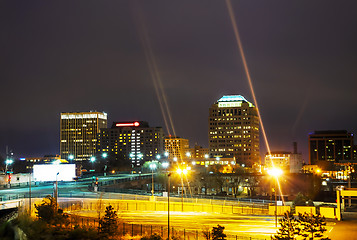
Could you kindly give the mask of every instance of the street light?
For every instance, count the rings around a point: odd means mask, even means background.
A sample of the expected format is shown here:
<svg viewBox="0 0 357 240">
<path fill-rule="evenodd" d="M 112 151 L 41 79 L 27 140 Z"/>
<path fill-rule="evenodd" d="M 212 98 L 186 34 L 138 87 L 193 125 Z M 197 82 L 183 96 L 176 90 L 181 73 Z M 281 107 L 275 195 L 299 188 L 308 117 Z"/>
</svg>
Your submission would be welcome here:
<svg viewBox="0 0 357 240">
<path fill-rule="evenodd" d="M 68 158 L 71 162 L 74 158 L 74 154 L 73 156 L 72 154 L 68 156 Z"/>
<path fill-rule="evenodd" d="M 93 155 L 90 159 L 90 160 L 92 164 L 92 169 L 94 169 L 94 163 L 96 159 Z"/>
<path fill-rule="evenodd" d="M 171 173 L 168 173 L 168 238 L 166 239 L 170 240 L 170 179 Z"/>
<path fill-rule="evenodd" d="M 8 166 L 12 164 L 13 162 L 13 160 L 11 159 L 6 159 L 5 164 L 6 164 L 5 173 L 6 174 L 7 174 Z"/>
<path fill-rule="evenodd" d="M 104 176 L 106 176 L 107 166 L 107 161 L 105 161 L 104 174 Z M 102 152 L 102 158 L 105 159 L 107 158 L 108 154 L 104 152 L 103 154 Z"/>
<path fill-rule="evenodd" d="M 184 190 L 183 181 L 183 175 L 187 175 L 188 170 L 186 169 L 188 168 L 180 169 L 182 168 L 178 168 L 177 171 L 177 172 L 181 177 L 182 193 L 181 197 L 182 207 L 182 213 L 183 211 L 183 194 Z"/>
<path fill-rule="evenodd" d="M 167 158 L 169 155 L 169 153 L 168 152 L 164 152 L 164 156 Z"/>
<path fill-rule="evenodd" d="M 274 185 L 275 201 L 275 225 L 277 228 L 277 195 L 276 190 L 278 178 L 280 176 L 284 173 L 283 172 L 281 169 L 277 168 L 273 167 L 275 168 L 273 168 L 269 170 L 268 169 L 268 174 L 273 177 L 275 177 Z"/>
<path fill-rule="evenodd" d="M 157 161 L 158 160 L 162 159 L 161 158 L 161 157 L 158 153 L 156 156 Z"/>
<path fill-rule="evenodd" d="M 156 169 L 157 165 L 156 164 L 152 162 L 149 166 L 152 172 L 152 187 L 151 188 L 152 196 L 154 196 L 154 184 L 153 171 Z"/>
</svg>

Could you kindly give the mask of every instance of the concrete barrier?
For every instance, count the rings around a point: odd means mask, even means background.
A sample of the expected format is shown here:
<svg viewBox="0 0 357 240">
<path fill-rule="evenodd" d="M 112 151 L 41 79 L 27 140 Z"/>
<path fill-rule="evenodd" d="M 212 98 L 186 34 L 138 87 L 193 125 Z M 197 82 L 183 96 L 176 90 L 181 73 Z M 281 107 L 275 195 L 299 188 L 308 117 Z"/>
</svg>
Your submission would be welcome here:
<svg viewBox="0 0 357 240">
<path fill-rule="evenodd" d="M 336 219 L 336 208 L 330 207 L 320 207 L 320 215 L 326 218 L 335 219 Z"/>
<path fill-rule="evenodd" d="M 291 210 L 290 206 L 277 206 L 277 215 L 284 215 L 285 212 L 290 211 L 291 211 Z M 273 205 L 271 206 L 269 206 L 269 215 L 275 215 L 275 206 Z"/>
<path fill-rule="evenodd" d="M 312 206 L 295 206 L 295 215 L 298 215 L 299 213 L 303 214 L 304 213 L 316 214 L 316 207 Z"/>
</svg>

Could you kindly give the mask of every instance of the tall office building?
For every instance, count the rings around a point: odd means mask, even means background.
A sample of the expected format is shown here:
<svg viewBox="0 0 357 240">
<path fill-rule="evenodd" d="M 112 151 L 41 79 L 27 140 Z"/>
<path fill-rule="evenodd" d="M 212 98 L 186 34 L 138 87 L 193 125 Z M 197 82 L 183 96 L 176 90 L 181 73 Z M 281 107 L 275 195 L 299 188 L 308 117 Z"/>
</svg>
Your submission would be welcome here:
<svg viewBox="0 0 357 240">
<path fill-rule="evenodd" d="M 209 126 L 208 132 L 209 138 L 209 149 L 211 157 L 235 158 L 236 163 L 243 164 L 247 166 L 251 166 L 256 163 L 260 163 L 259 148 L 259 119 L 256 107 L 251 103 L 246 100 L 242 95 L 228 95 L 222 97 L 209 108 L 209 116 L 208 120 Z"/>
<path fill-rule="evenodd" d="M 353 150 L 354 143 L 353 134 L 348 132 L 345 130 L 330 130 L 328 131 L 316 131 L 309 134 L 309 164 L 318 165 L 324 169 L 329 163 L 341 163 L 352 162 L 354 161 Z"/>
<path fill-rule="evenodd" d="M 166 151 L 169 155 L 168 156 L 169 159 L 182 160 L 183 160 L 189 157 L 189 156 L 186 155 L 188 151 L 189 154 L 189 140 L 177 136 L 173 136 L 169 135 L 170 136 L 165 137 L 165 153 Z"/>
<path fill-rule="evenodd" d="M 60 148 L 61 158 L 68 160 L 71 155 L 74 157 L 73 161 L 84 161 L 89 159 L 96 154 L 97 140 L 98 135 L 101 128 L 107 128 L 107 114 L 103 112 L 75 112 L 73 113 L 61 113 L 60 126 Z"/>
<path fill-rule="evenodd" d="M 110 157 L 114 157 L 116 161 L 120 161 L 120 166 L 131 166 L 132 169 L 140 167 L 143 162 L 154 160 L 157 154 L 162 154 L 164 149 L 163 140 L 164 133 L 162 127 L 149 127 L 148 123 L 143 121 L 137 121 L 133 122 L 114 122 L 111 128 L 107 128 L 101 129 L 98 145 L 99 145 L 98 152 L 107 153 Z"/>
</svg>

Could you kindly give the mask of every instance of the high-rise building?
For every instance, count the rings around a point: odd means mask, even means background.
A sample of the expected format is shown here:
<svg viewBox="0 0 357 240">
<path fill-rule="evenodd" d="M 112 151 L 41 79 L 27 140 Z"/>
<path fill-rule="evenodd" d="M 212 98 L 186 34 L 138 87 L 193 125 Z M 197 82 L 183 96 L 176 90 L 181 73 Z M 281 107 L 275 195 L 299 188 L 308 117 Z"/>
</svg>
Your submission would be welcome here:
<svg viewBox="0 0 357 240">
<path fill-rule="evenodd" d="M 235 158 L 236 163 L 243 164 L 247 166 L 251 166 L 256 163 L 260 163 L 259 148 L 259 119 L 256 107 L 251 103 L 246 100 L 242 95 L 228 95 L 221 98 L 209 108 L 208 128 L 209 142 L 209 149 L 211 157 Z"/>
<path fill-rule="evenodd" d="M 191 153 L 189 151 L 189 140 L 177 136 L 173 136 L 169 135 L 170 136 L 165 137 L 165 152 L 169 153 L 168 154 L 168 158 L 174 160 L 183 160 L 187 158 L 188 158 L 187 153 Z"/>
<path fill-rule="evenodd" d="M 101 128 L 107 128 L 107 114 L 103 112 L 74 112 L 72 113 L 61 113 L 60 126 L 60 148 L 61 158 L 69 160 L 80 161 L 90 160 L 89 159 L 96 154 L 97 141 L 97 137 Z"/>
<path fill-rule="evenodd" d="M 120 161 L 121 165 L 130 166 L 134 169 L 141 166 L 143 162 L 154 160 L 157 154 L 162 154 L 164 149 L 163 141 L 164 137 L 163 129 L 160 127 L 149 127 L 148 123 L 143 121 L 136 121 L 132 122 L 114 122 L 111 128 L 107 128 L 101 129 L 98 145 L 98 152 L 106 153 L 110 156 L 115 158 L 116 161 Z"/>
<path fill-rule="evenodd" d="M 354 143 L 353 134 L 348 132 L 345 130 L 329 130 L 327 131 L 316 131 L 309 134 L 309 164 L 318 165 L 324 169 L 328 164 L 336 163 L 340 163 L 353 162 L 354 159 L 353 154 L 353 149 Z"/>
</svg>

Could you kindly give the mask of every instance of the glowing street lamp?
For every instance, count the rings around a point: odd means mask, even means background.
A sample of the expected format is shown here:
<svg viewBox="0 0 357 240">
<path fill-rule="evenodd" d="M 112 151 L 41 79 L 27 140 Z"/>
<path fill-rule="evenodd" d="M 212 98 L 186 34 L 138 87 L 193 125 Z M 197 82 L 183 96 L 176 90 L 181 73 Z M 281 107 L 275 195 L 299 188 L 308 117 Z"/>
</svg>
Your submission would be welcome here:
<svg viewBox="0 0 357 240">
<path fill-rule="evenodd" d="M 183 194 L 184 190 L 183 179 L 183 175 L 187 175 L 188 171 L 188 170 L 189 169 L 185 168 L 184 169 L 178 168 L 176 172 L 181 176 L 182 193 L 181 197 L 182 203 L 182 213 L 183 211 Z"/>
<path fill-rule="evenodd" d="M 12 159 L 6 159 L 5 164 L 6 164 L 5 168 L 6 166 L 5 171 L 6 174 L 7 172 L 9 164 L 10 166 L 13 162 L 13 160 Z"/>
<path fill-rule="evenodd" d="M 158 153 L 156 156 L 157 161 L 158 160 L 162 159 L 161 158 L 161 157 Z"/>
<path fill-rule="evenodd" d="M 152 172 L 152 186 L 151 193 L 152 191 L 152 196 L 154 196 L 154 183 L 153 172 L 157 167 L 157 165 L 156 164 L 152 162 L 149 166 Z"/>
<path fill-rule="evenodd" d="M 170 155 L 169 154 L 168 152 L 165 152 L 164 155 L 166 158 Z"/>
<path fill-rule="evenodd" d="M 107 161 L 105 161 L 104 174 L 105 177 L 107 173 L 106 174 L 107 168 Z M 108 154 L 105 152 L 102 153 L 102 158 L 105 159 L 107 158 Z"/>
<path fill-rule="evenodd" d="M 68 158 L 71 162 L 72 161 L 74 160 L 74 154 L 73 156 L 72 154 L 68 156 Z"/>
<path fill-rule="evenodd" d="M 277 168 L 273 167 L 275 168 L 273 168 L 269 170 L 268 169 L 268 174 L 273 177 L 275 177 L 274 185 L 275 201 L 275 225 L 277 228 L 277 195 L 276 191 L 278 178 L 280 176 L 284 173 L 283 172 L 281 169 Z"/>
<path fill-rule="evenodd" d="M 163 169 L 164 167 L 166 170 L 169 165 L 169 163 L 167 162 L 163 162 L 162 165 Z"/>
<path fill-rule="evenodd" d="M 92 169 L 94 169 L 94 163 L 96 160 L 96 159 L 93 155 L 90 159 L 90 161 L 92 164 Z"/>
</svg>

